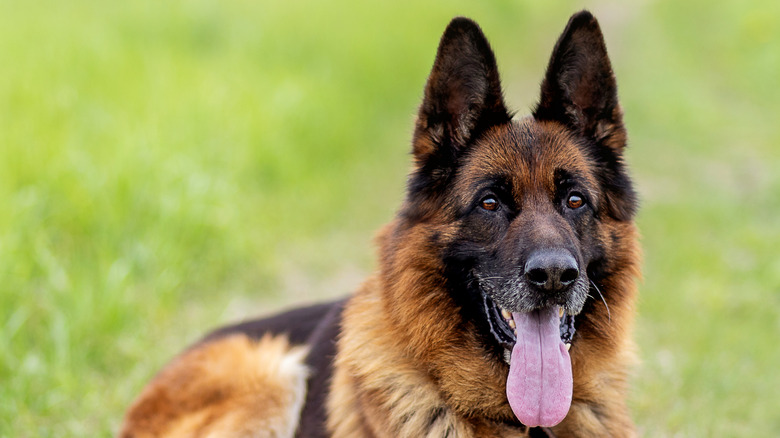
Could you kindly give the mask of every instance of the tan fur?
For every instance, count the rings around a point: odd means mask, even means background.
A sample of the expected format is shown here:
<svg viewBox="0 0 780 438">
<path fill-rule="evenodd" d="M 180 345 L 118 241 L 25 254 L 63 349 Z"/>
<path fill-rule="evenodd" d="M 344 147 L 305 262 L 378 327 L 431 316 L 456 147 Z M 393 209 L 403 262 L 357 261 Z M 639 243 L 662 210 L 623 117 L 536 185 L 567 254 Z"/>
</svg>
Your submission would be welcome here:
<svg viewBox="0 0 780 438">
<path fill-rule="evenodd" d="M 483 421 L 470 421 L 450 406 L 442 395 L 435 379 L 421 371 L 419 362 L 408 354 L 404 342 L 393 329 L 392 318 L 382 311 L 382 304 L 377 294 L 378 280 L 374 278 L 367 282 L 358 294 L 351 300 L 344 316 L 344 329 L 328 406 L 329 414 L 329 428 L 333 437 L 388 437 L 440 437 L 463 438 L 482 436 L 526 436 L 525 430 Z M 472 383 L 480 379 L 481 375 L 471 375 Z M 465 364 L 463 372 L 474 371 Z M 452 358 L 456 365 L 459 359 Z M 468 362 L 469 358 L 463 358 L 463 362 Z"/>
<path fill-rule="evenodd" d="M 399 218 L 380 233 L 381 272 L 366 283 L 347 305 L 328 407 L 329 413 L 328 426 L 334 437 L 358 437 L 441 436 L 460 437 L 523 436 L 526 428 L 510 426 L 515 418 L 506 401 L 505 390 L 507 367 L 489 356 L 475 336 L 476 331 L 468 321 L 461 322 L 457 308 L 445 288 L 433 235 L 438 235 L 442 247 L 458 230 L 443 211 L 426 222 L 408 227 Z M 633 436 L 635 432 L 626 404 L 628 370 L 634 361 L 634 350 L 631 337 L 640 260 L 635 225 L 605 218 L 599 237 L 612 256 L 611 275 L 602 286 L 608 293 L 609 315 L 605 307 L 597 307 L 587 321 L 582 320 L 578 338 L 571 350 L 574 385 L 572 409 L 566 419 L 552 430 L 559 436 Z M 535 170 L 513 169 L 515 175 L 551 174 L 560 160 L 583 162 L 583 156 L 554 123 L 531 126 L 530 120 L 525 119 L 517 125 L 536 130 L 537 137 L 556 139 L 558 152 L 547 156 L 553 161 L 538 163 Z M 503 162 L 514 167 L 518 161 L 504 156 L 500 147 L 473 158 L 476 163 L 490 162 L 497 169 Z M 456 186 L 484 169 L 465 164 Z M 515 186 L 534 184 L 544 186 L 540 181 L 520 181 Z"/>
<path fill-rule="evenodd" d="M 503 394 L 506 371 L 503 365 L 489 358 L 475 337 L 475 331 L 452 324 L 458 320 L 457 310 L 441 287 L 441 279 L 434 274 L 436 259 L 416 250 L 424 236 L 413 233 L 405 239 L 390 238 L 395 222 L 382 233 L 379 240 L 383 250 L 383 275 L 370 279 L 349 303 L 344 314 L 343 329 L 329 404 L 329 427 L 334 437 L 432 437 L 525 436 L 525 428 L 513 428 L 498 423 L 511 415 Z M 496 421 L 484 418 L 490 412 Z"/>
<path fill-rule="evenodd" d="M 455 318 L 446 304 L 445 293 L 437 297 L 437 288 L 421 291 L 431 284 L 421 278 L 396 283 L 408 300 L 399 311 L 388 311 L 394 304 L 383 301 L 382 281 L 372 277 L 349 303 L 344 315 L 343 330 L 329 404 L 329 428 L 334 437 L 503 437 L 526 436 L 524 428 L 515 428 L 501 423 L 512 416 L 505 402 L 505 368 L 481 352 L 473 354 L 478 345 L 470 345 L 468 333 L 455 333 L 456 328 L 448 326 Z M 632 305 L 635 292 L 634 276 L 639 264 L 628 258 L 621 286 L 628 300 L 610 303 L 611 318 L 603 317 L 612 336 L 608 341 L 591 337 L 578 340 L 571 352 L 575 386 L 573 405 L 567 418 L 552 430 L 559 436 L 633 436 L 635 432 L 625 404 L 627 385 L 627 371 L 634 358 L 630 336 L 634 310 Z M 426 364 L 427 354 L 421 354 L 426 348 L 437 351 L 438 364 Z M 392 319 L 400 313 L 408 316 L 400 325 Z M 417 332 L 417 340 L 412 342 L 402 334 L 413 335 Z M 394 272 L 418 274 L 422 272 L 409 269 Z M 634 236 L 633 225 L 622 231 Z M 636 258 L 633 248 L 627 251 Z M 413 263 L 415 259 L 400 257 Z M 487 418 L 477 420 L 481 414 Z"/>
<path fill-rule="evenodd" d="M 124 438 L 161 437 L 268 437 L 280 438 L 293 437 L 305 396 L 307 369 L 302 362 L 307 350 L 302 347 L 291 347 L 285 336 L 273 337 L 267 335 L 256 343 L 243 335 L 231 335 L 196 347 L 184 353 L 161 372 L 146 388 L 128 412 L 119 436 Z"/>
</svg>

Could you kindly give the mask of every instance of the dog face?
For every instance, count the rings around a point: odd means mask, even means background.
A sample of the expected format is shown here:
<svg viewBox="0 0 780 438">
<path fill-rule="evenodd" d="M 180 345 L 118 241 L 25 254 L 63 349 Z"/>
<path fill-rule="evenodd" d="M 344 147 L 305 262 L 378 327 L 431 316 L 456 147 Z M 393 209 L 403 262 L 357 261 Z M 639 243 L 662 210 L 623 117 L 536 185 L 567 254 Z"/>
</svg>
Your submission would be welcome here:
<svg viewBox="0 0 780 438">
<path fill-rule="evenodd" d="M 540 374 L 535 376 L 569 395 L 569 400 L 557 400 L 517 383 L 523 395 L 512 395 L 512 360 L 530 360 L 516 353 L 526 330 L 550 334 L 545 321 L 554 321 L 563 344 L 577 343 L 575 329 L 589 324 L 595 298 L 606 304 L 615 297 L 603 296 L 599 284 L 617 269 L 632 238 L 624 227 L 631 222 L 636 208 L 635 196 L 622 159 L 626 136 L 617 96 L 617 89 L 599 25 L 588 12 L 573 15 L 553 51 L 542 86 L 540 101 L 532 116 L 514 121 L 505 106 L 494 56 L 478 25 L 462 17 L 452 21 L 442 37 L 434 66 L 428 80 L 413 139 L 414 169 L 410 177 L 407 199 L 401 211 L 401 228 L 425 237 L 424 248 L 438 260 L 448 292 L 458 306 L 463 319 L 474 326 L 484 347 L 510 366 L 507 394 L 513 409 L 524 425 L 553 425 L 560 421 L 571 400 L 571 373 L 568 353 L 559 352 L 553 341 L 530 345 L 542 350 L 542 359 L 563 362 L 559 374 L 569 374 L 568 380 Z M 554 406 L 544 412 L 518 414 L 524 399 L 534 396 Z M 516 372 L 516 379 L 529 378 Z"/>
<path fill-rule="evenodd" d="M 603 195 L 579 145 L 562 130 L 543 126 L 529 119 L 491 132 L 466 156 L 454 183 L 455 191 L 462 194 L 456 207 L 460 231 L 458 239 L 452 242 L 446 254 L 448 266 L 459 266 L 454 275 L 466 275 L 478 290 L 502 308 L 517 312 L 527 312 L 540 308 L 560 306 L 574 315 L 583 309 L 589 286 L 587 266 L 602 257 L 593 238 L 598 227 L 599 201 Z"/>
</svg>

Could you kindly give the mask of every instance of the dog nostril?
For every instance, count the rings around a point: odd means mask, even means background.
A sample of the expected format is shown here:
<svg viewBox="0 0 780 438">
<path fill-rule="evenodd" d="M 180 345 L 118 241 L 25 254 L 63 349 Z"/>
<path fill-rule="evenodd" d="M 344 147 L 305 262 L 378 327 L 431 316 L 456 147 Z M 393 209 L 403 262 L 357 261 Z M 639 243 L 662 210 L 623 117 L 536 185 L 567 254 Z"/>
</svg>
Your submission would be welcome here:
<svg viewBox="0 0 780 438">
<path fill-rule="evenodd" d="M 547 272 L 543 269 L 539 268 L 529 270 L 526 274 L 528 280 L 533 283 L 537 285 L 543 285 L 547 282 L 548 278 Z"/>
<path fill-rule="evenodd" d="M 570 284 L 576 280 L 579 274 L 578 270 L 573 268 L 569 268 L 564 270 L 560 277 L 560 282 L 565 285 Z"/>
<path fill-rule="evenodd" d="M 546 249 L 533 252 L 525 264 L 525 281 L 532 285 L 545 291 L 562 292 L 572 286 L 579 276 L 579 272 L 578 265 L 575 258 L 567 251 L 559 249 Z"/>
</svg>

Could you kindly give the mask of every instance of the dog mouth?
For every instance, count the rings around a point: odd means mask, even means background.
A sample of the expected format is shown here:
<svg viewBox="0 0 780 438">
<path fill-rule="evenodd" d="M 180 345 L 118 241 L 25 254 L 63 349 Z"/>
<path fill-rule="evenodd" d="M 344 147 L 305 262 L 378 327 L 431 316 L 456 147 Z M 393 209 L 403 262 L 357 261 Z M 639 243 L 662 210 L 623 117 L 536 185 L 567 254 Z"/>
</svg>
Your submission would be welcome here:
<svg viewBox="0 0 780 438">
<path fill-rule="evenodd" d="M 501 307 L 486 294 L 482 294 L 484 309 L 487 319 L 490 332 L 503 350 L 503 359 L 508 365 L 511 364 L 511 353 L 517 342 L 517 324 L 513 315 L 510 311 Z M 572 342 L 575 332 L 575 317 L 567 312 L 563 307 L 555 306 L 558 310 L 560 338 L 568 352 L 571 348 Z"/>
<path fill-rule="evenodd" d="M 528 312 L 512 312 L 499 306 L 486 295 L 483 295 L 485 311 L 491 332 L 504 350 L 504 360 L 508 365 L 506 387 L 507 401 L 518 419 L 527 426 L 532 427 L 540 426 L 551 427 L 562 422 L 570 409 L 573 393 L 573 379 L 571 359 L 569 353 L 574 332 L 574 317 L 568 314 L 564 308 L 556 305 L 535 309 Z"/>
</svg>

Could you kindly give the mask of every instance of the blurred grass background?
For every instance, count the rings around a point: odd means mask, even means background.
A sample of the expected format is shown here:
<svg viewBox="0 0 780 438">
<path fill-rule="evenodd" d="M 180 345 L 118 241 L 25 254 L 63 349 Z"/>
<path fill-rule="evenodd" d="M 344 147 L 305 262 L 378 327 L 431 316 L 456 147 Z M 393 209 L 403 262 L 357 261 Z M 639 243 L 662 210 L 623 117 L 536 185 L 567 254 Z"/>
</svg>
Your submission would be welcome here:
<svg viewBox="0 0 780 438">
<path fill-rule="evenodd" d="M 631 140 L 629 158 L 642 199 L 640 218 L 646 261 L 637 334 L 643 362 L 637 369 L 630 405 L 645 436 L 780 436 L 780 350 L 780 255 L 780 2 L 768 0 L 593 2 L 395 2 L 169 1 L 98 2 L 89 0 L 16 2 L 0 0 L 0 385 L 0 437 L 105 436 L 115 432 L 123 412 L 142 386 L 173 354 L 214 326 L 288 305 L 348 293 L 372 267 L 372 231 L 390 219 L 402 196 L 413 118 L 441 31 L 453 15 L 467 15 L 481 23 L 496 50 L 509 103 L 523 114 L 534 103 L 548 55 L 569 14 L 587 5 L 601 21 L 618 79 Z"/>
</svg>

